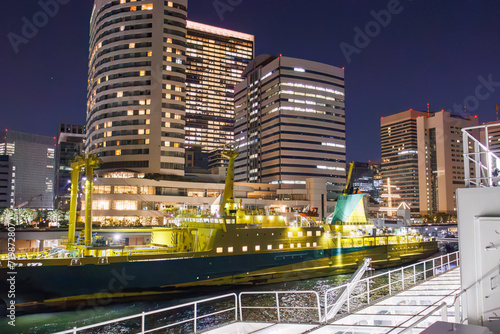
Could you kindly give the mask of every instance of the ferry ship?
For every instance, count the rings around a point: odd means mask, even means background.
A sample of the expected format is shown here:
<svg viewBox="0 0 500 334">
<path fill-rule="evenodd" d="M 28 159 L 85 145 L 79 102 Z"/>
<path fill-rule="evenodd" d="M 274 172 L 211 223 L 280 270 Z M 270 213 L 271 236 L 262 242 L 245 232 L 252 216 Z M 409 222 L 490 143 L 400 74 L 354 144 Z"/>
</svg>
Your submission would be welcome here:
<svg viewBox="0 0 500 334">
<path fill-rule="evenodd" d="M 85 221 L 85 243 L 75 242 L 76 200 L 72 202 L 69 237 L 65 248 L 42 253 L 35 253 L 12 256 L 0 255 L 0 291 L 2 299 L 7 306 L 12 299 L 8 295 L 10 285 L 9 278 L 15 276 L 15 303 L 19 306 L 25 306 L 99 298 L 123 297 L 158 293 L 191 287 L 271 283 L 314 278 L 346 273 L 355 271 L 365 258 L 371 258 L 372 268 L 379 268 L 396 266 L 432 255 L 437 251 L 437 241 L 433 238 L 415 234 L 383 234 L 366 221 L 361 194 L 353 194 L 348 185 L 339 199 L 332 219 L 324 223 L 313 220 L 314 211 L 302 213 L 303 218 L 300 223 L 289 223 L 277 213 L 261 211 L 246 211 L 234 199 L 234 163 L 237 153 L 233 151 L 226 151 L 229 162 L 224 193 L 220 203 L 220 216 L 186 216 L 177 218 L 175 226 L 151 228 L 151 245 L 129 247 L 111 244 L 103 238 L 92 238 L 91 221 L 91 208 L 87 206 Z M 84 159 L 74 166 L 73 184 L 78 184 L 79 166 L 86 166 L 86 173 L 91 176 L 97 163 Z M 86 203 L 92 203 L 92 177 L 87 177 L 86 190 Z"/>
</svg>

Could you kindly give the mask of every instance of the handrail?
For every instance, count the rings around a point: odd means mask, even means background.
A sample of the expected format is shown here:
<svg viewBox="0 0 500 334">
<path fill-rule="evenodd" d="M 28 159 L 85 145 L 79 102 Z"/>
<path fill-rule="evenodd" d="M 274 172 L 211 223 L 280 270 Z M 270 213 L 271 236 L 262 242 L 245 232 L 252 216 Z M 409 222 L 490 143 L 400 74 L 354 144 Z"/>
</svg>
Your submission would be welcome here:
<svg viewBox="0 0 500 334">
<path fill-rule="evenodd" d="M 277 313 L 277 318 L 279 323 L 281 321 L 280 310 L 285 309 L 302 309 L 317 310 L 318 314 L 318 323 L 322 322 L 321 321 L 321 307 L 320 298 L 318 292 L 314 291 L 290 291 L 264 291 L 242 292 L 240 293 L 238 299 L 238 304 L 240 315 L 240 321 L 243 321 L 243 309 L 250 309 L 257 308 L 262 309 L 266 308 L 271 309 L 275 309 Z M 279 302 L 279 294 L 313 294 L 316 298 L 316 304 L 314 307 L 288 306 L 281 306 Z M 247 295 L 261 295 L 263 294 L 271 294 L 275 295 L 276 301 L 276 306 L 271 307 L 251 306 L 242 306 L 242 296 Z"/>
<path fill-rule="evenodd" d="M 106 326 L 111 324 L 133 319 L 141 318 L 141 329 L 140 334 L 144 334 L 186 323 L 193 322 L 193 327 L 194 333 L 197 333 L 197 321 L 200 319 L 234 310 L 234 321 L 237 321 L 237 306 L 238 308 L 237 299 L 237 295 L 234 293 L 223 295 L 189 303 L 185 303 L 180 305 L 142 313 L 103 322 L 78 328 L 74 327 L 73 329 L 58 332 L 55 334 L 76 334 L 78 332 L 98 327 Z M 147 316 L 172 310 L 183 308 L 189 306 L 193 306 L 194 310 L 194 317 L 184 320 L 175 322 L 171 324 L 151 329 L 145 330 L 146 318 Z M 217 300 L 227 299 L 229 297 L 234 297 L 234 307 L 232 307 L 200 316 L 197 313 L 198 305 Z"/>
<path fill-rule="evenodd" d="M 432 275 L 429 275 L 429 277 L 435 276 L 437 273 L 441 273 L 449 270 L 451 265 L 455 262 L 458 267 L 459 263 L 459 252 L 454 252 L 435 258 L 426 260 L 386 272 L 362 279 L 354 286 L 348 283 L 329 289 L 325 292 L 324 299 L 324 322 L 327 322 L 332 319 L 328 317 L 329 311 L 334 307 L 340 309 L 347 302 L 347 312 L 351 313 L 352 306 L 351 300 L 365 296 L 367 300 L 367 304 L 371 304 L 375 301 L 370 298 L 372 293 L 384 288 L 388 288 L 389 292 L 389 295 L 393 295 L 392 286 L 400 282 L 403 290 L 405 290 L 405 280 L 409 279 L 405 275 L 405 270 L 412 268 L 413 270 L 413 285 L 417 284 L 417 276 L 423 274 L 423 280 L 427 280 L 428 276 L 427 273 L 432 270 Z M 350 294 L 346 301 L 341 301 L 341 306 L 337 301 L 330 306 L 328 302 L 328 298 L 333 292 L 348 288 L 350 290 Z M 370 286 L 370 281 L 383 276 L 388 276 L 388 284 L 380 285 L 373 289 Z M 366 285 L 366 291 L 356 295 L 352 295 L 355 286 Z M 392 274 L 401 272 L 401 279 L 395 280 L 392 279 Z M 417 272 L 416 266 L 423 265 L 423 271 Z M 432 262 L 432 267 L 428 269 L 426 264 Z M 439 265 L 436 265 L 436 259 L 440 259 Z M 449 259 L 455 255 L 455 259 L 451 260 Z M 445 258 L 447 262 L 443 262 Z"/>
<path fill-rule="evenodd" d="M 438 306 L 435 308 L 430 312 L 417 321 L 413 323 L 408 327 L 401 331 L 400 334 L 407 333 L 411 333 L 412 331 L 411 330 L 424 321 L 435 314 L 438 310 L 443 310 L 442 315 L 442 319 L 443 321 L 447 321 L 448 313 L 447 311 L 448 305 L 444 302 Z"/>
</svg>

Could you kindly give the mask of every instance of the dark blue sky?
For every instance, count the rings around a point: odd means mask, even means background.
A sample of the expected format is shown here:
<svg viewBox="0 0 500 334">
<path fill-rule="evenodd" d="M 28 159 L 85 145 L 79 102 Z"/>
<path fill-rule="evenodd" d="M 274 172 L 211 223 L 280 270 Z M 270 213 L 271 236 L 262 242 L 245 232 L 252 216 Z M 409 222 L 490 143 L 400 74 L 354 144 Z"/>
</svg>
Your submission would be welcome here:
<svg viewBox="0 0 500 334">
<path fill-rule="evenodd" d="M 478 115 L 481 123 L 495 120 L 495 104 L 500 102 L 500 0 L 401 0 L 397 6 L 397 0 L 308 0 L 189 0 L 189 19 L 195 21 L 253 34 L 256 38 L 257 54 L 266 53 L 314 60 L 345 68 L 346 84 L 347 145 L 348 159 L 362 161 L 379 159 L 380 153 L 379 129 L 380 117 L 411 108 L 425 110 L 429 101 L 431 110 L 452 109 L 454 104 L 469 103 L 469 113 Z M 44 135 L 55 136 L 58 122 L 85 123 L 89 18 L 93 0 L 71 0 L 35 34 L 23 41 L 15 52 L 8 37 L 10 32 L 22 36 L 23 17 L 31 22 L 41 8 L 36 0 L 17 0 L 3 3 L 0 15 L 0 127 Z M 368 45 L 361 45 L 348 62 L 339 46 L 343 42 L 355 47 L 355 26 L 364 31 L 367 24 L 373 31 Z M 379 12 L 389 7 L 394 10 L 389 24 L 377 31 L 371 11 Z M 213 4 L 222 4 L 237 3 L 220 16 Z M 479 77 L 492 81 L 488 88 L 475 89 L 481 84 Z"/>
</svg>

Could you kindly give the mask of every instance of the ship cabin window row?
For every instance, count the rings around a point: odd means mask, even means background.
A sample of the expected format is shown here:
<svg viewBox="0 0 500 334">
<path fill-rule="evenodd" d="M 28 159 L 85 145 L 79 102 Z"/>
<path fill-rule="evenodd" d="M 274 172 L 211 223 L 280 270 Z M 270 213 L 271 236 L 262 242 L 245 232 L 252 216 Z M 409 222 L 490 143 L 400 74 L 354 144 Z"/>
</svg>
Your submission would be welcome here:
<svg viewBox="0 0 500 334">
<path fill-rule="evenodd" d="M 272 246 L 274 245 L 271 244 L 267 245 L 267 250 L 280 249 L 285 249 L 285 244 L 279 244 L 277 248 L 276 248 Z M 298 248 L 302 248 L 305 244 L 299 243 L 291 243 L 289 246 L 290 249 Z M 317 241 L 312 243 L 308 242 L 305 245 L 306 249 L 307 248 L 314 247 L 318 247 Z M 216 253 L 224 253 L 224 247 L 217 247 L 216 249 Z M 248 252 L 249 247 L 247 246 L 242 246 L 241 252 Z M 235 251 L 233 247 L 227 247 L 227 253 L 232 253 Z M 255 251 L 257 252 L 261 250 L 261 245 L 255 245 Z"/>
</svg>

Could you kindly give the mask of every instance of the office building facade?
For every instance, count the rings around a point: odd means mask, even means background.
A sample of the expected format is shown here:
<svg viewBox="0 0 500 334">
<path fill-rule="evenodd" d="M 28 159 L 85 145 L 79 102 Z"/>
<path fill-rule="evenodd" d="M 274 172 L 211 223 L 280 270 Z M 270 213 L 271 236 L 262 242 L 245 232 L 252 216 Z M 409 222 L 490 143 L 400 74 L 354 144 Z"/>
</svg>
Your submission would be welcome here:
<svg viewBox="0 0 500 334">
<path fill-rule="evenodd" d="M 332 194 L 342 192 L 346 179 L 345 113 L 344 72 L 341 68 L 315 62 L 287 57 L 277 57 L 261 54 L 247 68 L 244 73 L 244 81 L 237 85 L 235 96 L 236 109 L 235 130 L 235 140 L 241 153 L 236 161 L 235 180 L 241 182 L 252 182 L 278 184 L 284 187 L 296 184 L 304 184 L 307 177 L 323 177 L 327 179 Z"/>
<path fill-rule="evenodd" d="M 409 205 L 412 214 L 418 215 L 420 211 L 419 193 L 418 156 L 417 118 L 422 117 L 427 117 L 428 113 L 411 109 L 406 111 L 381 118 L 381 174 L 384 185 L 387 184 L 387 179 L 390 178 L 390 182 L 395 188 L 391 189 L 392 194 L 401 196 L 394 200 L 391 206 L 396 207 L 403 201 Z"/>
<path fill-rule="evenodd" d="M 478 125 L 478 116 L 464 117 L 443 111 L 430 114 L 426 116 L 417 118 L 418 163 L 420 211 L 422 215 L 434 214 L 439 212 L 455 215 L 457 211 L 456 189 L 465 187 L 464 176 L 463 138 L 461 129 Z M 470 172 L 474 173 L 474 166 Z"/>
<path fill-rule="evenodd" d="M 53 209 L 53 203 L 56 141 L 55 137 L 50 137 L 5 130 L 0 130 L 0 155 L 8 155 L 13 165 L 15 176 L 15 188 L 14 205 L 26 208 L 39 209 Z"/>
<path fill-rule="evenodd" d="M 72 159 L 80 155 L 84 152 L 85 132 L 85 126 L 81 125 L 63 124 L 59 124 L 58 133 L 56 138 L 57 142 L 56 151 L 55 186 L 54 208 L 62 210 L 69 210 L 70 199 L 71 166 Z"/>
<path fill-rule="evenodd" d="M 194 22 L 188 21 L 187 26 L 186 102 L 186 124 L 185 128 L 186 148 L 197 146 L 204 152 L 210 152 L 222 148 L 226 144 L 234 141 L 233 127 L 234 123 L 234 88 L 242 79 L 243 72 L 254 56 L 254 36 L 242 33 Z"/>
<path fill-rule="evenodd" d="M 15 197 L 14 199 L 15 191 L 15 169 L 9 156 L 7 155 L 0 155 L 0 209 L 9 208 L 13 208 L 15 203 Z"/>
<path fill-rule="evenodd" d="M 103 163 L 98 173 L 104 173 L 117 170 L 131 170 L 141 173 L 176 175 L 184 176 L 185 150 L 184 128 L 185 124 L 186 83 L 186 34 L 187 0 L 161 1 L 157 0 L 141 1 L 122 0 L 118 1 L 95 0 L 90 26 L 89 64 L 86 151 L 101 158 Z"/>
</svg>

